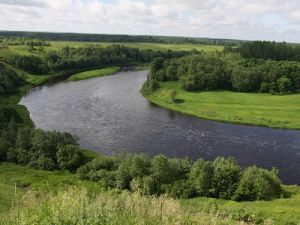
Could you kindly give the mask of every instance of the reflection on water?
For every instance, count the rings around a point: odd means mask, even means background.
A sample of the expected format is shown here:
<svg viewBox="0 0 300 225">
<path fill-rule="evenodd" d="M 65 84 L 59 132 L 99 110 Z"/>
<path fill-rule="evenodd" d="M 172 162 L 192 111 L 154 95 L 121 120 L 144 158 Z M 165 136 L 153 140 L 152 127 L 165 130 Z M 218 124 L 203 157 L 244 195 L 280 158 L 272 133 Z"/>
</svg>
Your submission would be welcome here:
<svg viewBox="0 0 300 225">
<path fill-rule="evenodd" d="M 218 156 L 234 156 L 240 165 L 245 166 L 254 164 L 268 168 L 277 167 L 280 171 L 282 179 L 287 183 L 300 184 L 300 131 L 275 129 L 230 124 L 204 120 L 184 115 L 155 106 L 147 102 L 141 95 L 139 91 L 148 74 L 145 70 L 141 72 L 123 72 L 115 75 L 76 82 L 64 82 L 49 86 L 44 86 L 34 90 L 22 99 L 21 104 L 27 106 L 37 127 L 47 130 L 67 131 L 80 137 L 80 144 L 84 147 L 106 154 L 123 151 L 132 152 L 144 152 L 150 155 L 163 154 L 168 156 L 212 159 Z"/>
</svg>

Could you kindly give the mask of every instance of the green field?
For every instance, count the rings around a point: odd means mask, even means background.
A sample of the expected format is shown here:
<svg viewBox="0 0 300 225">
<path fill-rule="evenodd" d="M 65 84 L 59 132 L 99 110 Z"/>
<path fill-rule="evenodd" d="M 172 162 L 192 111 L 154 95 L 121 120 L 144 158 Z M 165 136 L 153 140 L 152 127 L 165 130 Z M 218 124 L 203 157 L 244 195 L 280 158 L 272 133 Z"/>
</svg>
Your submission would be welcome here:
<svg viewBox="0 0 300 225">
<path fill-rule="evenodd" d="M 300 129 L 300 94 L 294 94 L 281 96 L 268 94 L 244 93 L 225 91 L 203 92 L 188 92 L 182 89 L 179 82 L 166 82 L 161 84 L 161 88 L 150 95 L 146 95 L 147 99 L 153 103 L 172 110 L 206 119 L 235 123 L 255 125 L 279 128 L 283 128 Z M 176 90 L 177 94 L 175 103 L 171 101 L 170 94 L 171 90 Z"/>
<path fill-rule="evenodd" d="M 105 76 L 113 74 L 119 71 L 120 69 L 120 67 L 110 67 L 106 68 L 94 70 L 91 70 L 79 73 L 77 73 L 68 78 L 69 81 L 75 81 L 92 78 L 97 77 Z"/>
<path fill-rule="evenodd" d="M 58 49 L 64 46 L 76 47 L 93 46 L 108 46 L 114 44 L 118 44 L 123 45 L 129 47 L 144 49 L 158 50 L 163 51 L 171 50 L 176 51 L 190 51 L 194 49 L 198 50 L 209 51 L 222 51 L 224 47 L 222 46 L 207 45 L 195 44 L 173 44 L 151 43 L 139 43 L 135 42 L 131 43 L 126 43 L 104 42 L 70 42 L 56 41 L 52 41 L 50 47 L 46 47 L 46 49 Z"/>
<path fill-rule="evenodd" d="M 43 48 L 46 52 L 53 51 L 57 51 L 63 47 L 67 46 L 74 47 L 85 47 L 89 46 L 98 47 L 105 47 L 114 44 L 118 44 L 134 48 L 139 48 L 143 50 L 147 49 L 150 50 L 156 50 L 165 51 L 169 50 L 176 51 L 190 51 L 194 49 L 201 51 L 202 50 L 208 52 L 222 51 L 225 48 L 222 46 L 207 45 L 193 44 L 172 44 L 150 43 L 124 43 L 102 42 L 75 42 L 54 41 L 50 42 L 51 46 L 44 46 Z M 29 51 L 29 46 L 21 45 L 10 45 L 6 48 L 0 48 L 0 60 L 8 60 L 12 56 L 17 54 L 22 55 L 29 55 L 33 53 Z M 39 46 L 34 48 L 39 49 Z"/>
<path fill-rule="evenodd" d="M 68 172 L 58 171 L 51 172 L 32 169 L 22 166 L 5 163 L 0 165 L 0 225 L 2 217 L 9 220 L 13 225 L 16 220 L 16 210 L 18 210 L 19 220 L 23 221 L 23 224 L 40 224 L 43 219 L 51 219 L 51 224 L 57 224 L 53 218 L 59 215 L 68 215 L 71 217 L 60 217 L 68 220 L 80 220 L 80 205 L 84 205 L 87 210 L 83 212 L 89 215 L 91 220 L 101 215 L 107 218 L 108 222 L 103 224 L 120 224 L 120 220 L 125 224 L 140 224 L 135 220 L 142 221 L 147 220 L 146 224 L 177 224 L 176 221 L 180 219 L 181 224 L 242 224 L 238 221 L 245 221 L 256 224 L 299 224 L 300 218 L 300 191 L 299 187 L 293 186 L 285 186 L 285 189 L 291 193 L 291 197 L 270 201 L 238 202 L 206 198 L 200 198 L 181 200 L 175 200 L 164 196 L 160 197 L 141 196 L 137 193 L 129 193 L 117 190 L 106 191 L 100 187 L 98 183 L 90 181 L 82 181 L 77 179 L 76 175 Z M 114 217 L 118 218 L 119 223 L 112 223 Z M 161 217 L 171 220 L 161 222 Z M 103 209 L 106 214 L 100 214 Z M 39 217 L 39 222 L 33 223 Z M 104 207 L 109 206 L 109 211 Z M 94 208 L 97 205 L 102 208 Z M 122 207 L 122 213 L 118 211 Z M 91 157 L 95 157 L 94 153 Z M 82 203 L 82 199 L 86 200 Z M 130 218 L 130 222 L 126 220 Z"/>
</svg>

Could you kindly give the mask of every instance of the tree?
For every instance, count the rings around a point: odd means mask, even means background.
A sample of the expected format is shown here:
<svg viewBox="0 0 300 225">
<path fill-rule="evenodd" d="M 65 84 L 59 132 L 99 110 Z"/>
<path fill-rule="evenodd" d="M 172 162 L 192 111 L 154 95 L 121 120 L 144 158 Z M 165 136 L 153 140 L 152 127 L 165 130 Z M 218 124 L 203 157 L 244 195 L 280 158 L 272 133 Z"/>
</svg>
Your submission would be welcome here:
<svg viewBox="0 0 300 225">
<path fill-rule="evenodd" d="M 191 168 L 189 175 L 189 177 L 191 184 L 195 190 L 198 196 L 210 196 L 212 187 L 213 172 L 213 168 L 211 162 L 206 162 L 202 159 L 200 159 L 195 162 Z"/>
<path fill-rule="evenodd" d="M 27 127 L 21 127 L 20 129 L 19 127 L 16 138 L 16 142 L 15 147 L 19 149 L 23 149 L 28 150 L 31 148 L 31 135 L 32 129 Z"/>
<path fill-rule="evenodd" d="M 268 200 L 280 197 L 281 193 L 282 193 L 281 182 L 278 177 L 278 173 L 276 170 L 268 171 L 264 169 L 256 168 L 258 167 L 254 166 L 246 169 L 243 173 L 242 177 L 240 181 L 237 189 L 235 192 L 234 199 L 240 201 Z"/>
<path fill-rule="evenodd" d="M 278 89 L 281 94 L 287 93 L 292 91 L 292 83 L 291 79 L 290 79 L 285 76 L 281 77 L 281 78 L 277 80 Z"/>
<path fill-rule="evenodd" d="M 59 147 L 57 153 L 57 160 L 59 168 L 64 170 L 65 169 L 72 171 L 76 170 L 81 164 L 83 160 L 83 156 L 78 146 L 69 144 L 68 145 L 64 145 Z"/>
<path fill-rule="evenodd" d="M 215 159 L 212 165 L 213 167 L 213 177 L 212 182 L 213 192 L 214 196 L 218 198 L 231 199 L 234 195 L 235 190 L 237 189 L 239 180 L 240 180 L 241 174 L 241 169 L 233 158 L 226 159 L 222 157 L 217 157 L 219 158 Z"/>
</svg>

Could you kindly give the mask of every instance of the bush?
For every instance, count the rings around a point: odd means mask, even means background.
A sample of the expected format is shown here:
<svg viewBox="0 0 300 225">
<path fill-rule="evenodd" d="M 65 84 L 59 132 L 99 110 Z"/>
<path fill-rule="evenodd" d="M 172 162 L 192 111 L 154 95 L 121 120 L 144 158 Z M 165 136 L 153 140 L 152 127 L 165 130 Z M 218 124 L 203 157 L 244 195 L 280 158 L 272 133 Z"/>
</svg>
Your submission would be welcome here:
<svg viewBox="0 0 300 225">
<path fill-rule="evenodd" d="M 281 182 L 276 175 L 278 175 L 276 170 L 268 171 L 264 169 L 256 168 L 258 167 L 254 166 L 248 168 L 244 171 L 233 199 L 240 201 L 269 200 L 280 197 L 282 193 Z"/>
<path fill-rule="evenodd" d="M 176 102 L 176 98 L 177 94 L 176 90 L 172 89 L 170 92 L 170 98 L 172 102 Z"/>
<path fill-rule="evenodd" d="M 82 163 L 83 159 L 83 155 L 80 150 L 78 146 L 74 145 L 63 145 L 58 148 L 57 155 L 57 161 L 59 168 L 64 170 L 66 169 L 72 171 L 76 170 Z"/>
<path fill-rule="evenodd" d="M 277 80 L 278 89 L 279 93 L 283 94 L 286 93 L 291 92 L 292 90 L 292 83 L 291 79 L 288 78 L 284 76 L 282 77 L 281 78 Z"/>
<path fill-rule="evenodd" d="M 195 162 L 191 168 L 189 175 L 189 177 L 191 184 L 195 190 L 196 193 L 200 196 L 210 196 L 211 194 L 212 185 L 213 171 L 212 163 L 210 162 L 206 162 L 202 159 L 200 159 Z"/>
<path fill-rule="evenodd" d="M 170 196 L 174 198 L 188 198 L 194 195 L 194 190 L 189 180 L 183 179 L 180 180 L 177 180 L 170 184 L 164 186 L 163 188 L 168 196 Z"/>
<path fill-rule="evenodd" d="M 134 191 L 138 191 L 144 194 L 151 195 L 158 195 L 165 194 L 177 198 L 187 198 L 197 196 L 215 197 L 218 198 L 240 200 L 250 200 L 263 199 L 267 200 L 279 197 L 281 193 L 281 184 L 276 171 L 268 171 L 254 167 L 254 169 L 250 168 L 243 172 L 234 159 L 230 158 L 226 159 L 222 157 L 217 158 L 212 162 L 200 159 L 193 163 L 190 160 L 184 159 L 169 158 L 162 155 L 157 155 L 151 161 L 147 156 L 140 154 L 126 155 L 122 154 L 117 156 L 109 157 L 102 156 L 84 165 L 77 169 L 77 174 L 80 179 L 87 179 L 99 182 L 103 187 L 108 188 L 112 187 Z"/>
<path fill-rule="evenodd" d="M 237 189 L 239 180 L 240 180 L 241 174 L 241 169 L 233 158 L 226 159 L 221 157 L 215 159 L 212 165 L 213 167 L 213 177 L 212 181 L 213 193 L 214 197 L 227 199 L 231 199 L 234 195 L 235 190 Z"/>
</svg>

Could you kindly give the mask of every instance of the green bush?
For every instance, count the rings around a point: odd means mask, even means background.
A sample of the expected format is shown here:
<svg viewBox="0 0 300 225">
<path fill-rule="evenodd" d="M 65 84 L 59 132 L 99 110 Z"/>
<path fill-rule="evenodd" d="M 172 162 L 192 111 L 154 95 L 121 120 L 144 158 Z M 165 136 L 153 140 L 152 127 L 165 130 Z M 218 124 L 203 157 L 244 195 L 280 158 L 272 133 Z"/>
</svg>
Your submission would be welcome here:
<svg viewBox="0 0 300 225">
<path fill-rule="evenodd" d="M 74 145 L 63 145 L 59 147 L 57 153 L 57 159 L 58 165 L 60 169 L 73 171 L 77 169 L 82 163 L 83 159 L 83 155 L 78 146 Z"/>
<path fill-rule="evenodd" d="M 212 163 L 213 169 L 212 188 L 214 197 L 227 199 L 231 199 L 233 197 L 234 193 L 237 188 L 241 175 L 241 169 L 233 158 L 226 159 L 221 157 L 219 157 Z"/>
<path fill-rule="evenodd" d="M 248 200 L 246 201 L 261 200 L 269 200 L 277 198 L 282 194 L 281 182 L 278 178 L 278 174 L 276 170 L 268 171 L 264 169 L 256 168 L 258 167 L 254 166 L 248 168 L 244 171 L 240 181 L 237 189 L 235 192 L 234 199 L 239 201 L 243 201 Z"/>
<path fill-rule="evenodd" d="M 213 170 L 212 163 L 207 161 L 206 163 L 203 159 L 200 159 L 195 162 L 191 168 L 189 175 L 189 178 L 192 185 L 195 190 L 196 193 L 201 196 L 210 196 L 211 194 L 212 184 L 213 174 Z"/>
</svg>

